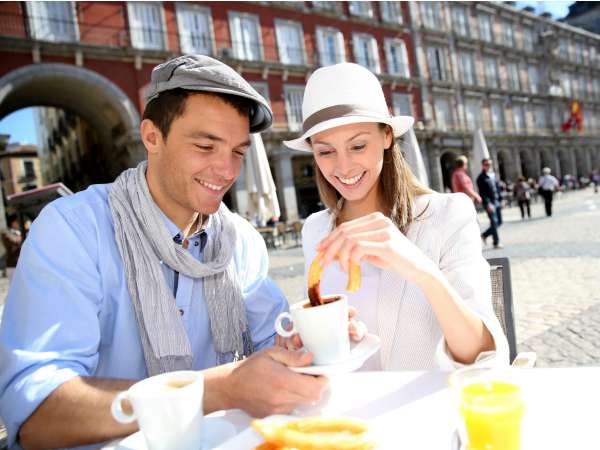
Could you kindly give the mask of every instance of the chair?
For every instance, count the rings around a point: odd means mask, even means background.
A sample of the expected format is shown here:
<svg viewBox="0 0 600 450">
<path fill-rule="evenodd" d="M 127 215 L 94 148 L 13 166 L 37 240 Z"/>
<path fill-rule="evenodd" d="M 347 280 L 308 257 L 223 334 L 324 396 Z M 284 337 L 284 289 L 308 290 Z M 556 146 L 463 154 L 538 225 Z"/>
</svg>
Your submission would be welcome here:
<svg viewBox="0 0 600 450">
<path fill-rule="evenodd" d="M 287 238 L 287 224 L 283 222 L 280 222 L 276 224 L 277 235 L 279 236 L 279 244 L 282 245 L 286 244 Z"/>
<path fill-rule="evenodd" d="M 510 362 L 514 361 L 517 355 L 516 344 L 516 336 L 514 322 L 510 268 L 509 259 L 505 257 L 503 258 L 491 258 L 487 260 L 490 266 L 490 272 L 492 288 L 492 302 L 494 311 L 508 340 L 510 355 Z"/>
</svg>

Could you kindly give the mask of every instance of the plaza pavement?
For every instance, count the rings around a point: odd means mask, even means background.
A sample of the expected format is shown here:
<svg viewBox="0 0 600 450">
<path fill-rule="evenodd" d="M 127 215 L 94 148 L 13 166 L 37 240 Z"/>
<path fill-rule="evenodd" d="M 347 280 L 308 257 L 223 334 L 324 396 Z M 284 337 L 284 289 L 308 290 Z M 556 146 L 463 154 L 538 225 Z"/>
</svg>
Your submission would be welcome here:
<svg viewBox="0 0 600 450">
<path fill-rule="evenodd" d="M 500 229 L 501 243 L 505 246 L 502 250 L 484 249 L 484 256 L 489 257 L 508 256 L 511 262 L 514 306 L 517 337 L 519 351 L 535 351 L 538 356 L 538 366 L 600 365 L 600 194 L 595 194 L 591 188 L 559 196 L 554 204 L 555 212 L 552 218 L 545 218 L 542 201 L 532 204 L 532 220 L 521 221 L 518 208 L 504 208 L 505 223 Z M 270 251 L 270 274 L 292 303 L 305 297 L 303 257 L 301 247 L 291 246 Z M 0 317 L 8 286 L 7 278 L 0 278 Z M 487 217 L 483 214 L 479 215 L 482 227 L 487 224 Z"/>
</svg>

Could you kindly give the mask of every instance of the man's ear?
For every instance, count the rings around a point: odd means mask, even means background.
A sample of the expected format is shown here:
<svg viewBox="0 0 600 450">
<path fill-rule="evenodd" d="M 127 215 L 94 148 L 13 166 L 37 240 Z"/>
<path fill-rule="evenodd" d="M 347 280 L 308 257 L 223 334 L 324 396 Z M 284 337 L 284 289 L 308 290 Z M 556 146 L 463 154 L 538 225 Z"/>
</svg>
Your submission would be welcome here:
<svg viewBox="0 0 600 450">
<path fill-rule="evenodd" d="M 159 151 L 163 144 L 163 138 L 161 132 L 150 119 L 145 119 L 141 122 L 140 129 L 141 139 L 149 154 L 155 154 Z"/>
</svg>

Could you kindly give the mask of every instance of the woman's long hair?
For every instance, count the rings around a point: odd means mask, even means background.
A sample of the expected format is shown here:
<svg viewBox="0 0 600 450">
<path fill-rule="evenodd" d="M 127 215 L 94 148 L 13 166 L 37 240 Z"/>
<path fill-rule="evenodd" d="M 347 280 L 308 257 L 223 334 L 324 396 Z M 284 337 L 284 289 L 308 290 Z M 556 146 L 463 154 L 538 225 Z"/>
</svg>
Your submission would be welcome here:
<svg viewBox="0 0 600 450">
<path fill-rule="evenodd" d="M 379 190 L 381 194 L 381 199 L 384 209 L 383 213 L 393 221 L 402 233 L 406 233 L 413 220 L 413 203 L 416 196 L 433 192 L 419 181 L 412 172 L 401 151 L 398 143 L 393 140 L 391 146 L 384 151 L 383 164 L 382 170 L 379 176 Z M 315 161 L 316 182 L 321 200 L 330 211 L 336 212 L 342 195 L 326 180 Z M 393 132 L 388 125 L 380 124 L 382 131 Z M 425 212 L 421 211 L 419 215 Z"/>
</svg>

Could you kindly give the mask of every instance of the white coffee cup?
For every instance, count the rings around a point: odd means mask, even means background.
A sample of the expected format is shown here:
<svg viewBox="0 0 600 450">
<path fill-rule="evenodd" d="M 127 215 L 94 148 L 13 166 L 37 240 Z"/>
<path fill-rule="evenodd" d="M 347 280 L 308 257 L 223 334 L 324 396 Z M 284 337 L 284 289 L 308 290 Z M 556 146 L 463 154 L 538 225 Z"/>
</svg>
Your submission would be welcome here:
<svg viewBox="0 0 600 450">
<path fill-rule="evenodd" d="M 350 345 L 348 327 L 348 301 L 345 295 L 322 297 L 326 301 L 334 297 L 339 297 L 339 299 L 316 307 L 306 307 L 311 303 L 307 300 L 292 305 L 289 312 L 281 313 L 275 321 L 275 330 L 281 337 L 289 337 L 296 333 L 300 335 L 304 348 L 314 354 L 313 365 L 320 365 L 334 364 L 347 358 L 350 353 Z M 287 320 L 291 323 L 291 330 L 286 330 L 283 326 L 283 322 Z"/>
<path fill-rule="evenodd" d="M 175 371 L 154 376 L 143 380 L 133 385 L 126 391 L 120 392 L 112 402 L 111 411 L 114 418 L 120 423 L 130 423 L 137 420 L 139 427 L 145 438 L 149 450 L 186 449 L 197 450 L 202 447 L 203 433 L 203 403 L 204 379 L 201 372 L 193 371 Z M 122 400 L 128 400 L 133 408 L 133 414 L 128 414 L 122 410 Z"/>
</svg>

